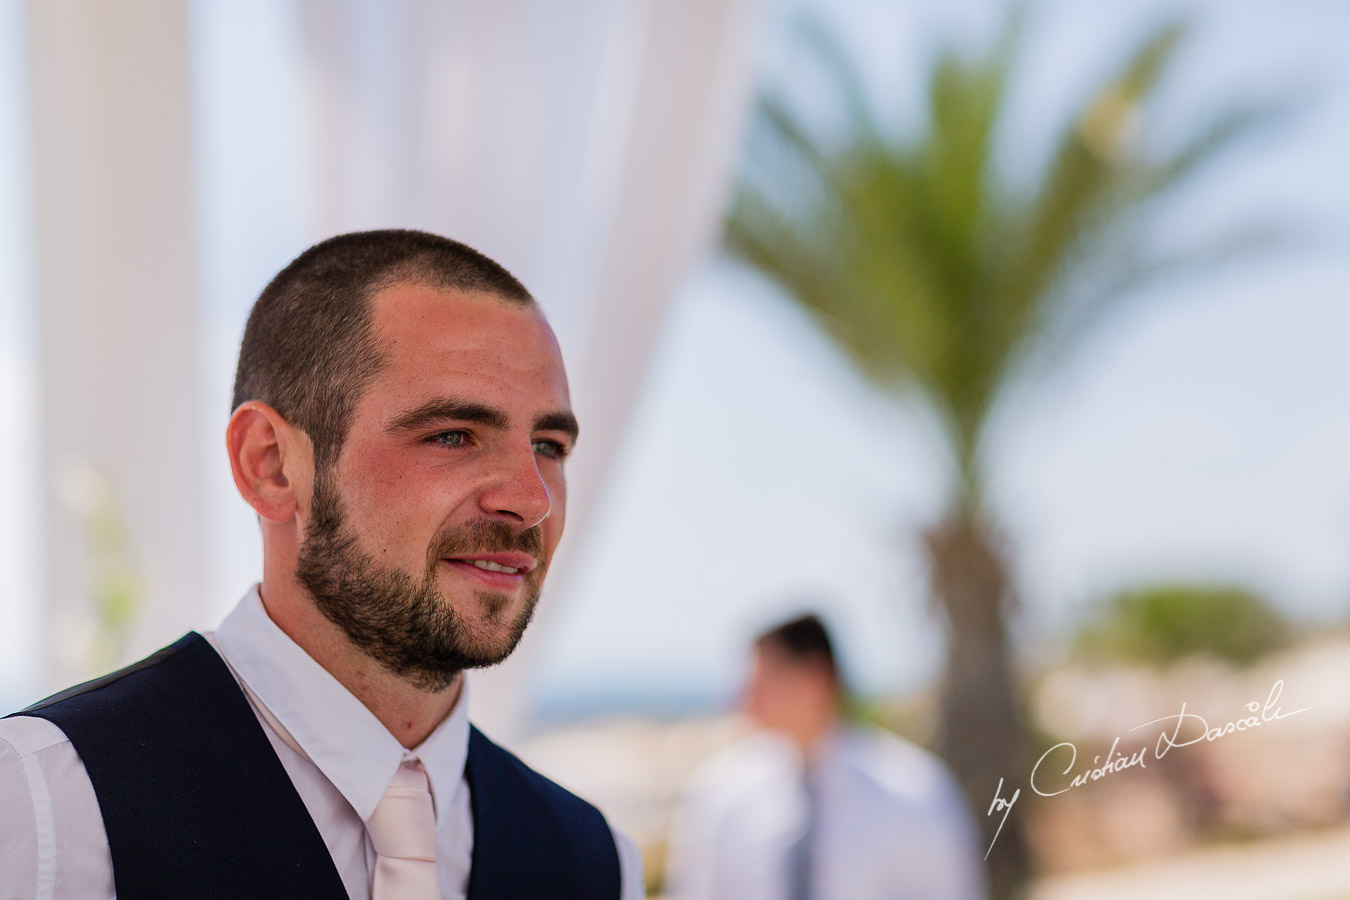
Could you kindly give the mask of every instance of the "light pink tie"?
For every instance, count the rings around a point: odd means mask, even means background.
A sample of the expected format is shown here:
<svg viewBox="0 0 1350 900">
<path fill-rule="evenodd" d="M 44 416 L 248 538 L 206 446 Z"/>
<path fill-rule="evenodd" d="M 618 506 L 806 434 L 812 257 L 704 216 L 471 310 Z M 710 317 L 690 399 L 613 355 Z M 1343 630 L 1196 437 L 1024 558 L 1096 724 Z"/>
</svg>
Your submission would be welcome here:
<svg viewBox="0 0 1350 900">
<path fill-rule="evenodd" d="M 367 824 L 376 856 L 372 892 L 373 900 L 436 900 L 439 896 L 435 863 L 436 838 L 433 802 L 426 773 L 420 761 L 406 759 L 398 769 Z"/>
</svg>

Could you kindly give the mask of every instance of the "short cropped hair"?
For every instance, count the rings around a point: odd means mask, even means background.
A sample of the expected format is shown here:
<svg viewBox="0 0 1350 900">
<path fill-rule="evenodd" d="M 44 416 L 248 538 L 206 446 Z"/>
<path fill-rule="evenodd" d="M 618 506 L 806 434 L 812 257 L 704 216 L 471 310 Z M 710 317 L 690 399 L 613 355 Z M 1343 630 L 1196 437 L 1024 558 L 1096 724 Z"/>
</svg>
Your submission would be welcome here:
<svg viewBox="0 0 1350 900">
<path fill-rule="evenodd" d="M 819 617 L 813 614 L 808 614 L 787 621 L 764 632 L 755 639 L 754 646 L 761 649 L 769 648 L 780 653 L 795 663 L 812 663 L 824 666 L 837 684 L 840 680 L 839 672 L 833 647 L 828 631 Z"/>
<path fill-rule="evenodd" d="M 267 285 L 252 308 L 242 339 L 234 386 L 232 410 L 251 399 L 265 402 L 312 439 L 316 470 L 336 461 L 361 394 L 381 368 L 384 360 L 372 332 L 372 300 L 380 291 L 398 284 L 418 284 L 440 289 L 490 294 L 510 303 L 533 305 L 531 294 L 504 267 L 464 244 L 437 235 L 411 230 L 381 230 L 344 234 L 324 240 L 300 254 Z"/>
</svg>

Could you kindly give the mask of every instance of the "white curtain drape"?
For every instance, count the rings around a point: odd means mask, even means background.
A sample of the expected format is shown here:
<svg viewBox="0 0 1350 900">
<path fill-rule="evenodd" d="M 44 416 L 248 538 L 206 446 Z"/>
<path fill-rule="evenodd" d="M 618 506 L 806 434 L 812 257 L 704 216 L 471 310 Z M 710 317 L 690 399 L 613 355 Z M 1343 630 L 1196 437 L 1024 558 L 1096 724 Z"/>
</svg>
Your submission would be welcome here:
<svg viewBox="0 0 1350 900">
<path fill-rule="evenodd" d="M 132 0 L 111 4 L 90 0 L 43 0 L 28 4 L 33 275 L 37 306 L 42 520 L 49 684 L 57 686 L 198 626 L 205 555 L 201 462 L 193 416 L 198 402 L 193 211 L 185 11 L 182 0 Z M 102 645 L 98 637 L 128 631 L 125 646 Z"/>
<path fill-rule="evenodd" d="M 488 673 L 476 673 L 471 694 L 475 719 L 502 735 L 517 730 L 524 716 L 525 674 L 566 593 L 567 547 L 576 547 L 640 385 L 647 357 L 675 283 L 713 235 L 749 89 L 755 4 L 750 0 L 596 0 L 564 4 L 533 0 L 496 3 L 411 1 L 373 6 L 360 0 L 303 0 L 302 11 L 314 166 L 309 181 L 318 235 L 394 223 L 453 235 L 501 261 L 537 295 L 560 334 L 584 441 L 569 470 L 569 533 L 537 621 L 511 661 Z"/>
</svg>

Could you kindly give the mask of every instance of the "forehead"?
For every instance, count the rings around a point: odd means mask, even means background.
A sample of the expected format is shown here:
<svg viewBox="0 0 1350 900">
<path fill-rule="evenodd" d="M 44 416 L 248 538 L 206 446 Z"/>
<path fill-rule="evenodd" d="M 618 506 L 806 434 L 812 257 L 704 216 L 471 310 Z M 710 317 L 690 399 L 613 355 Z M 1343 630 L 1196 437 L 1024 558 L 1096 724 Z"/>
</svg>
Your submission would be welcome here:
<svg viewBox="0 0 1350 900">
<path fill-rule="evenodd" d="M 751 665 L 754 672 L 760 674 L 776 674 L 782 671 L 790 665 L 790 660 L 782 651 L 772 645 L 762 644 L 755 644 L 752 649 Z"/>
<path fill-rule="evenodd" d="M 466 393 L 501 404 L 523 404 L 553 409 L 570 409 L 566 376 L 556 339 L 538 307 L 507 302 L 495 296 L 413 284 L 400 284 L 382 290 L 372 300 L 372 329 L 385 364 L 372 389 L 419 395 L 441 394 L 471 399 Z"/>
<path fill-rule="evenodd" d="M 798 658 L 791 655 L 785 648 L 770 642 L 755 644 L 752 657 L 754 670 L 767 678 L 807 672 L 819 667 L 819 661 L 812 657 Z"/>
</svg>

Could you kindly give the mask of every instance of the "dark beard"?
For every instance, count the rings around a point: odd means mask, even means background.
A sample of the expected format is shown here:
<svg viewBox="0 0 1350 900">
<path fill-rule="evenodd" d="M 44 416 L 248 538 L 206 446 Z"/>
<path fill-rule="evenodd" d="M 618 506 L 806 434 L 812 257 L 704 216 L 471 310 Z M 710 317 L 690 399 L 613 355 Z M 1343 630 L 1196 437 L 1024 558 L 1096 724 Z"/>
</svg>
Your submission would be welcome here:
<svg viewBox="0 0 1350 900">
<path fill-rule="evenodd" d="M 338 493 L 329 468 L 316 472 L 311 518 L 297 560 L 297 579 L 326 618 L 341 628 L 353 645 L 421 690 L 438 691 L 447 688 L 461 670 L 499 664 L 515 649 L 533 616 L 545 570 L 542 533 L 537 526 L 518 533 L 505 522 L 483 518 L 442 535 L 428 559 L 423 580 L 418 584 L 407 572 L 383 566 L 357 547 L 357 535 L 347 527 Z M 474 635 L 452 601 L 437 589 L 434 576 L 441 560 L 456 554 L 525 551 L 539 562 L 526 578 L 524 605 L 511 622 L 502 624 L 510 603 L 509 595 L 480 591 L 476 598 L 486 611 L 487 624 L 505 639 Z"/>
</svg>

